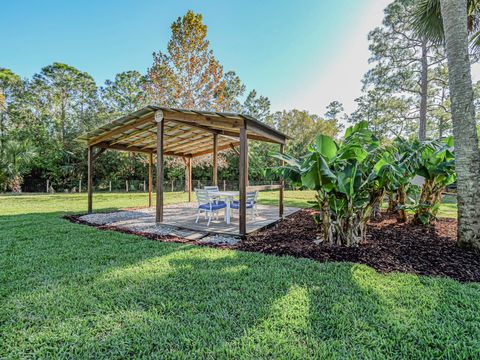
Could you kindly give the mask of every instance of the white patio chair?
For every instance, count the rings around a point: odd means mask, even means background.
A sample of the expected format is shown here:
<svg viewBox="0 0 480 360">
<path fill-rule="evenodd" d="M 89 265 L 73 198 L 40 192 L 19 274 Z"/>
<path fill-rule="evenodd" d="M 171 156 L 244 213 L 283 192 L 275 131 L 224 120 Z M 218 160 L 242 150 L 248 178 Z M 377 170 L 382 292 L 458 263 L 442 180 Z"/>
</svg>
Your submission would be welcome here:
<svg viewBox="0 0 480 360">
<path fill-rule="evenodd" d="M 219 187 L 217 186 L 204 186 L 204 190 L 207 190 L 209 192 L 213 192 L 211 193 L 218 192 L 219 192 Z"/>
<path fill-rule="evenodd" d="M 218 218 L 218 214 L 219 210 L 226 208 L 226 203 L 222 201 L 215 201 L 209 194 L 207 190 L 203 189 L 195 189 L 196 198 L 198 202 L 197 215 L 195 223 L 198 223 L 201 211 L 205 211 L 205 218 L 209 217 L 208 218 L 207 228 L 209 226 L 211 221 L 212 217 L 216 215 L 217 220 Z"/>
<path fill-rule="evenodd" d="M 204 186 L 204 190 L 208 191 L 209 195 L 211 195 L 215 200 L 216 203 L 224 198 L 215 194 L 219 192 L 219 187 L 217 186 Z"/>
<path fill-rule="evenodd" d="M 246 206 L 247 210 L 250 209 L 252 220 L 254 223 L 256 221 L 256 217 L 258 214 L 257 203 L 258 195 L 259 191 L 254 191 L 256 192 L 247 192 L 246 197 Z M 234 209 L 239 211 L 240 205 L 240 201 L 236 200 L 230 204 L 231 209 Z"/>
</svg>

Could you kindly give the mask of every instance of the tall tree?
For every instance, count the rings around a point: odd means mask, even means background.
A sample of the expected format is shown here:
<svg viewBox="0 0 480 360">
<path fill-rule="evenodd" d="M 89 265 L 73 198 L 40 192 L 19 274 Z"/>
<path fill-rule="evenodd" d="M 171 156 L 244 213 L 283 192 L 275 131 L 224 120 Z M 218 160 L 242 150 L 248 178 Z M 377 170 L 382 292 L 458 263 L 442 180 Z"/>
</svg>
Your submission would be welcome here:
<svg viewBox="0 0 480 360">
<path fill-rule="evenodd" d="M 294 109 L 294 110 L 278 112 L 271 115 L 268 119 L 267 124 L 274 126 L 275 128 L 291 137 L 291 140 L 287 142 L 286 149 L 291 156 L 301 156 L 305 151 L 309 143 L 312 142 L 316 135 L 321 134 L 331 136 L 336 136 L 339 131 L 339 125 L 336 119 L 323 119 L 317 115 L 304 111 L 300 111 Z"/>
<path fill-rule="evenodd" d="M 480 249 L 480 189 L 480 155 L 477 136 L 469 51 L 469 30 L 473 30 L 474 24 L 478 24 L 479 5 L 478 1 L 470 0 L 423 0 L 419 3 L 416 17 L 416 21 L 419 32 L 434 39 L 444 39 L 448 63 L 451 104 L 456 160 L 458 199 L 458 242 L 462 245 Z"/>
<path fill-rule="evenodd" d="M 229 71 L 224 74 L 224 79 L 225 85 L 223 88 L 223 102 L 221 107 L 219 110 L 230 112 L 241 112 L 242 108 L 241 99 L 243 97 L 246 90 L 246 86 L 242 83 L 240 77 L 233 71 Z"/>
<path fill-rule="evenodd" d="M 223 75 L 223 69 L 214 56 L 207 39 L 207 27 L 202 20 L 202 15 L 188 11 L 183 17 L 179 17 L 171 26 L 172 34 L 165 53 L 160 51 L 153 54 L 153 64 L 148 71 L 148 78 L 149 82 L 148 91 L 151 100 L 158 104 L 178 106 L 191 109 L 214 110 L 221 108 L 224 100 L 225 82 Z"/>
<path fill-rule="evenodd" d="M 37 112 L 41 116 L 46 117 L 53 120 L 53 128 L 49 130 L 64 144 L 66 145 L 70 139 L 85 131 L 93 124 L 96 119 L 90 116 L 98 104 L 97 95 L 97 87 L 92 77 L 88 74 L 68 65 L 60 63 L 54 63 L 43 68 L 40 73 L 34 75 L 32 82 L 30 91 L 34 94 L 36 101 Z"/>
<path fill-rule="evenodd" d="M 416 2 L 412 0 L 396 0 L 385 9 L 385 16 L 382 27 L 377 28 L 369 34 L 371 56 L 370 61 L 376 65 L 365 75 L 364 84 L 365 92 L 373 87 L 380 89 L 382 93 L 390 97 L 395 97 L 397 102 L 403 101 L 405 106 L 411 107 L 407 115 L 406 122 L 417 121 L 418 138 L 423 141 L 427 136 L 427 124 L 429 88 L 432 80 L 431 70 L 443 62 L 445 58 L 442 47 L 429 41 L 427 37 L 418 35 L 412 26 L 411 15 Z"/>
<path fill-rule="evenodd" d="M 5 68 L 0 68 L 0 156 L 2 156 L 9 126 L 10 106 L 21 88 L 23 84 L 21 78 L 10 70 Z"/>
<path fill-rule="evenodd" d="M 116 75 L 114 80 L 107 80 L 104 87 L 102 87 L 101 92 L 103 98 L 103 102 L 109 112 L 116 116 L 120 114 L 128 114 L 146 105 L 147 101 L 146 85 L 146 81 L 145 77 L 137 71 L 126 71 Z"/>
<path fill-rule="evenodd" d="M 325 119 L 338 121 L 339 120 L 339 116 L 343 111 L 344 113 L 344 108 L 342 103 L 336 100 L 331 102 L 327 105 L 325 115 L 324 113 Z"/>
<path fill-rule="evenodd" d="M 267 97 L 257 94 L 256 90 L 250 91 L 245 100 L 241 109 L 241 111 L 245 114 L 252 116 L 261 121 L 265 121 L 267 117 L 270 113 L 270 101 Z"/>
</svg>

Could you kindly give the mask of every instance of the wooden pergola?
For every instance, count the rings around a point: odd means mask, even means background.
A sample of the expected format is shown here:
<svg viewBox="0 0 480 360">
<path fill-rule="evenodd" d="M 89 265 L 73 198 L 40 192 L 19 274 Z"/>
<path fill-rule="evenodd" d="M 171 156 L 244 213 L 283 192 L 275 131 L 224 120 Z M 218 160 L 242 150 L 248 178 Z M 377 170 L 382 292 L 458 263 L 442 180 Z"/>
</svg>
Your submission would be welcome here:
<svg viewBox="0 0 480 360">
<path fill-rule="evenodd" d="M 248 139 L 278 144 L 283 153 L 287 136 L 250 116 L 240 114 L 190 110 L 153 106 L 148 106 L 129 115 L 120 118 L 79 137 L 79 140 L 85 142 L 88 148 L 88 212 L 92 213 L 93 193 L 93 162 L 105 149 L 142 153 L 149 156 L 148 179 L 149 206 L 152 206 L 153 173 L 153 154 L 156 154 L 156 223 L 163 223 L 163 199 L 164 155 L 183 157 L 188 170 L 188 185 L 189 201 L 192 201 L 192 158 L 208 154 L 213 154 L 213 168 L 212 181 L 214 185 L 218 185 L 218 176 L 217 155 L 220 151 L 240 146 L 239 155 L 239 192 L 240 196 L 239 223 L 239 235 L 246 235 L 246 191 L 276 190 L 280 191 L 279 207 L 279 218 L 283 216 L 284 184 L 283 179 L 278 185 L 258 186 L 250 187 L 248 183 Z M 100 149 L 94 154 L 94 148 Z"/>
</svg>

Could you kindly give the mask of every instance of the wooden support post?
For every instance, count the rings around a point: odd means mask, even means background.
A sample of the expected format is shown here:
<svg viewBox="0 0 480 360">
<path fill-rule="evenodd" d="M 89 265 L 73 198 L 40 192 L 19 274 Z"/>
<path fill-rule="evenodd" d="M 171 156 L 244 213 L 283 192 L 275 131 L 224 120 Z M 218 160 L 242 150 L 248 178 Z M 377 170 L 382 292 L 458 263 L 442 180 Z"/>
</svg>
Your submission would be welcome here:
<svg viewBox="0 0 480 360">
<path fill-rule="evenodd" d="M 126 187 L 126 192 L 130 191 L 129 190 L 129 188 L 128 184 L 129 186 L 128 181 L 127 179 L 125 183 Z"/>
<path fill-rule="evenodd" d="M 279 204 L 279 217 L 282 218 L 283 218 L 284 212 L 284 190 L 285 182 L 283 177 L 282 177 L 280 182 L 281 188 L 280 187 Z M 284 146 L 282 143 L 280 146 L 280 153 L 283 154 L 284 152 Z M 285 161 L 281 160 L 281 165 L 284 166 L 284 162 Z"/>
<path fill-rule="evenodd" d="M 187 161 L 188 173 L 188 198 L 189 202 L 192 202 L 192 159 L 190 156 Z"/>
<path fill-rule="evenodd" d="M 93 146 L 89 146 L 88 149 L 88 178 L 87 182 L 88 194 L 88 214 L 92 213 L 93 195 Z"/>
<path fill-rule="evenodd" d="M 248 147 L 247 130 L 244 128 L 240 128 L 240 150 L 239 173 L 239 198 L 240 202 L 239 217 L 239 232 L 241 236 L 245 236 L 247 231 L 246 230 L 247 221 L 246 212 L 246 197 L 248 173 Z"/>
<path fill-rule="evenodd" d="M 109 192 L 112 192 L 112 185 L 110 180 L 109 183 Z"/>
<path fill-rule="evenodd" d="M 148 206 L 151 207 L 152 205 L 152 199 L 153 181 L 153 175 L 152 171 L 153 163 L 153 154 L 151 153 L 149 154 L 148 173 Z"/>
<path fill-rule="evenodd" d="M 218 134 L 214 133 L 216 134 L 213 134 L 213 168 L 212 181 L 212 185 L 217 186 L 218 186 Z"/>
<path fill-rule="evenodd" d="M 163 192 L 164 170 L 164 164 L 163 162 L 164 158 L 163 154 L 164 150 L 163 148 L 164 134 L 164 123 L 163 112 L 159 110 L 155 112 L 155 120 L 157 124 L 157 148 L 156 146 L 157 154 L 157 170 L 156 193 L 156 223 L 160 223 L 163 222 Z"/>
<path fill-rule="evenodd" d="M 80 178 L 79 183 L 79 188 L 78 193 L 81 193 L 82 189 L 82 181 Z"/>
<path fill-rule="evenodd" d="M 46 185 L 46 193 L 49 193 L 49 181 L 47 178 Z"/>
</svg>

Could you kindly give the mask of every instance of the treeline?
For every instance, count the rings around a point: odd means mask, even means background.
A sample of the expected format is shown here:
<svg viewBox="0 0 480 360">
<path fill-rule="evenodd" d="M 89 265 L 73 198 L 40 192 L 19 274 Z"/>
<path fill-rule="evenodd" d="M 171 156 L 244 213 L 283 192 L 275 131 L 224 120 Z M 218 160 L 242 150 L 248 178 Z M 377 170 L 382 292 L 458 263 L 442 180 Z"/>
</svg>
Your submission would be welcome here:
<svg viewBox="0 0 480 360">
<path fill-rule="evenodd" d="M 417 31 L 413 17 L 421 2 L 414 0 L 395 0 L 385 9 L 383 24 L 368 33 L 371 69 L 364 75 L 362 94 L 357 100 L 357 109 L 348 117 L 352 122 L 367 121 L 372 130 L 383 139 L 401 136 L 412 139 L 417 138 L 422 141 L 429 139 L 444 138 L 452 134 L 452 121 L 447 58 L 443 41 L 434 41 Z M 474 86 L 476 108 L 480 108 L 480 84 L 478 81 Z M 471 47 L 471 63 L 478 62 L 478 48 Z"/>
<path fill-rule="evenodd" d="M 171 25 L 171 38 L 167 45 L 167 50 L 154 53 L 151 67 L 143 73 L 133 70 L 120 73 L 99 87 L 91 75 L 67 64 L 54 63 L 43 68 L 30 79 L 24 79 L 8 69 L 0 67 L 0 191 L 20 191 L 27 185 L 27 190 L 44 190 L 47 179 L 55 191 L 72 191 L 86 174 L 86 152 L 84 146 L 75 140 L 80 134 L 151 103 L 165 106 L 218 111 L 240 112 L 251 115 L 291 135 L 293 139 L 287 146 L 287 151 L 299 154 L 319 131 L 335 136 L 339 129 L 338 118 L 341 111 L 341 104 L 335 102 L 330 105 L 324 117 L 296 110 L 271 113 L 269 99 L 253 90 L 249 90 L 234 71 L 224 72 L 223 67 L 215 57 L 207 38 L 207 26 L 203 23 L 201 15 L 189 11 Z M 97 160 L 95 168 L 95 181 L 97 185 L 113 179 L 132 180 L 146 179 L 146 158 L 142 155 L 108 151 Z M 269 144 L 253 143 L 250 150 L 250 178 L 254 181 L 259 180 L 268 181 L 273 175 L 267 170 L 276 163 L 267 155 L 271 149 Z M 230 181 L 237 181 L 238 161 L 236 154 L 222 153 L 219 160 L 219 178 Z M 184 163 L 179 159 L 167 158 L 166 180 L 182 180 L 184 176 Z M 194 161 L 193 179 L 209 179 L 211 175 L 211 159 L 207 156 Z"/>
</svg>

